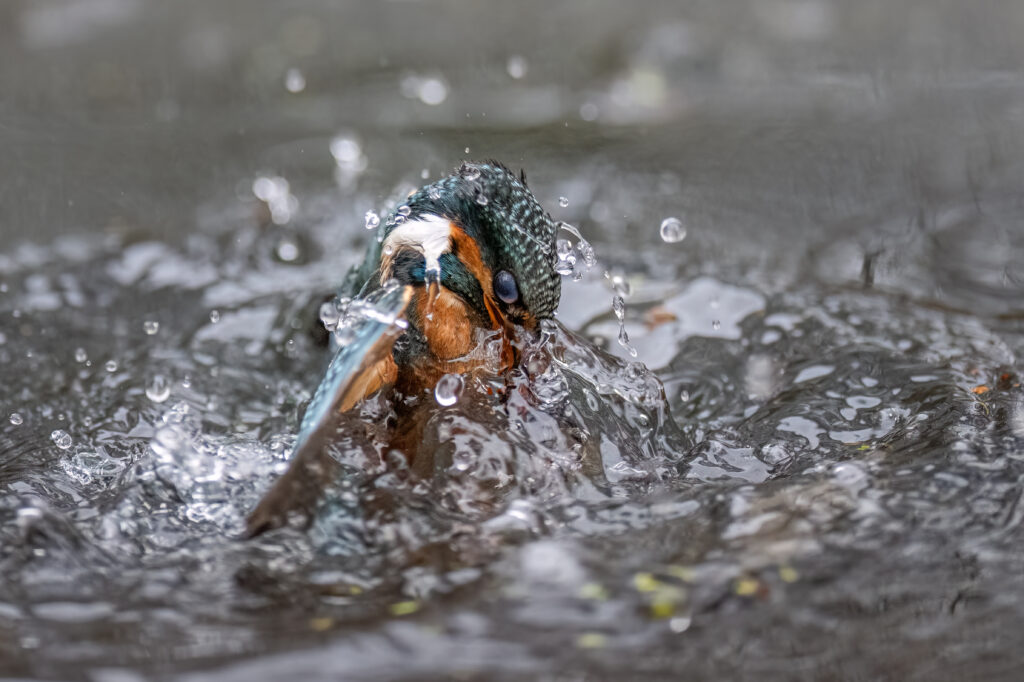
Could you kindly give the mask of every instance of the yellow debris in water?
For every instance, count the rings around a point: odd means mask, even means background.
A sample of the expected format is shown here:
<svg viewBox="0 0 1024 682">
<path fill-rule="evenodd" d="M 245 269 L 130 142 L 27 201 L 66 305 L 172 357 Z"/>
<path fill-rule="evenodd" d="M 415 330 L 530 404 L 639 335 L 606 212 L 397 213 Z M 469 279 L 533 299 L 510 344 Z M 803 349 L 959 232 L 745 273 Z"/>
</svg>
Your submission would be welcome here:
<svg viewBox="0 0 1024 682">
<path fill-rule="evenodd" d="M 694 582 L 696 579 L 696 572 L 692 567 L 673 565 L 666 568 L 666 573 L 685 582 L 690 583 Z"/>
<path fill-rule="evenodd" d="M 658 588 L 661 583 L 650 572 L 641 572 L 634 575 L 633 582 L 635 589 L 641 592 L 652 592 L 658 589 Z"/>
<path fill-rule="evenodd" d="M 309 628 L 316 632 L 322 632 L 330 628 L 334 623 L 333 619 L 329 617 L 316 617 L 309 620 Z"/>
<path fill-rule="evenodd" d="M 789 566 L 780 566 L 778 570 L 781 580 L 787 583 L 792 583 L 798 580 L 799 576 L 796 570 Z"/>
<path fill-rule="evenodd" d="M 587 649 L 593 649 L 606 647 L 607 639 L 603 634 L 595 632 L 589 632 L 587 633 L 582 633 L 577 637 L 576 644 L 578 648 Z"/>
<path fill-rule="evenodd" d="M 759 583 L 756 579 L 748 578 L 738 579 L 735 585 L 735 591 L 737 595 L 744 596 L 752 596 L 758 591 Z"/>
<path fill-rule="evenodd" d="M 581 586 L 578 593 L 580 598 L 601 601 L 605 601 L 609 598 L 609 594 L 606 588 L 599 583 L 593 582 L 588 582 Z"/>
<path fill-rule="evenodd" d="M 420 602 L 413 600 L 408 601 L 398 602 L 391 605 L 390 608 L 391 613 L 396 616 L 402 616 L 412 614 L 419 610 L 420 606 Z"/>
<path fill-rule="evenodd" d="M 676 602 L 670 599 L 656 598 L 650 605 L 651 616 L 656 619 L 663 619 L 672 617 L 675 613 L 676 607 Z"/>
</svg>

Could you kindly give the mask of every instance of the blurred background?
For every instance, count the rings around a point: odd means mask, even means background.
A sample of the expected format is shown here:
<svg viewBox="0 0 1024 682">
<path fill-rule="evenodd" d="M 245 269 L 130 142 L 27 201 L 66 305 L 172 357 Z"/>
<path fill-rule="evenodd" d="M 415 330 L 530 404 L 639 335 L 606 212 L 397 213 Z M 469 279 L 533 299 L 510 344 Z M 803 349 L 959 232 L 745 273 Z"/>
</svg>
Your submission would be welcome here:
<svg viewBox="0 0 1024 682">
<path fill-rule="evenodd" d="M 989 0 L 732 0 L 470 2 L 465 0 L 6 0 L 0 4 L 0 580 L 0 675 L 95 681 L 174 680 L 350 679 L 726 679 L 1022 679 L 1018 637 L 1024 622 L 1021 483 L 1024 479 L 1024 192 L 1024 2 Z M 254 543 L 235 542 L 243 516 L 282 468 L 299 416 L 326 358 L 307 333 L 317 304 L 365 249 L 367 211 L 383 215 L 412 189 L 442 176 L 464 160 L 493 158 L 521 169 L 553 218 L 575 224 L 597 249 L 598 266 L 564 281 L 559 320 L 593 346 L 632 361 L 619 329 L 665 386 L 665 399 L 635 407 L 645 369 L 604 358 L 575 409 L 593 411 L 608 496 L 570 472 L 565 495 L 545 497 L 526 489 L 540 465 L 555 479 L 570 456 L 528 429 L 523 434 L 454 406 L 476 449 L 431 436 L 524 482 L 486 516 L 456 507 L 478 491 L 452 465 L 426 495 L 381 478 L 372 483 L 400 501 L 373 516 L 354 492 L 313 532 L 274 533 Z M 652 448 L 656 455 L 635 458 L 624 444 Z M 612 296 L 626 300 L 621 321 Z"/>
<path fill-rule="evenodd" d="M 147 2 L 143 0 L 5 2 L 1 24 L 0 228 L 8 246 L 26 238 L 42 245 L 68 233 L 131 233 L 172 242 L 196 231 L 217 229 L 236 195 L 251 198 L 250 182 L 260 175 L 285 177 L 301 211 L 331 203 L 361 215 L 402 183 L 419 184 L 422 170 L 434 178 L 464 158 L 494 157 L 527 170 L 543 201 L 554 210 L 559 195 L 570 201 L 557 217 L 581 222 L 597 241 L 625 236 L 656 245 L 661 218 L 686 214 L 691 247 L 673 256 L 758 267 L 771 281 L 793 279 L 793 260 L 808 255 L 826 264 L 815 272 L 828 280 L 858 276 L 862 265 L 836 241 L 875 256 L 877 273 L 919 287 L 918 256 L 961 285 L 983 289 L 1008 277 L 1020 286 L 1021 230 L 1009 230 L 998 215 L 968 218 L 986 251 L 945 229 L 992 196 L 999 201 L 990 213 L 1014 209 L 1024 143 L 1019 69 L 1024 60 L 1024 13 L 1013 3 L 795 1 L 646 3 L 640 9 L 603 1 L 516 5 L 455 2 Z M 917 242 L 924 233 L 941 240 L 940 254 Z M 942 261 L 953 250 L 966 258 L 955 264 Z"/>
</svg>

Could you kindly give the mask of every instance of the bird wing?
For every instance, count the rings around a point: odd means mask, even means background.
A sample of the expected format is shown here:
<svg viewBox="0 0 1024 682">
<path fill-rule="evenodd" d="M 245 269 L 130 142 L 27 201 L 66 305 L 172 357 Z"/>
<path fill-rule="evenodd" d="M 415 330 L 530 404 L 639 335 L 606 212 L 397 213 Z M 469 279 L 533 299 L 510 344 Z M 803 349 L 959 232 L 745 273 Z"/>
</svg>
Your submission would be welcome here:
<svg viewBox="0 0 1024 682">
<path fill-rule="evenodd" d="M 405 330 L 394 322 L 403 315 L 413 293 L 411 285 L 385 292 L 375 305 L 376 315 L 364 319 L 356 328 L 353 340 L 338 350 L 311 400 L 301 421 L 289 468 L 263 497 L 246 521 L 246 537 L 252 537 L 285 524 L 290 512 L 300 512 L 311 518 L 323 487 L 329 481 L 336 464 L 325 451 L 325 446 L 333 432 L 336 415 L 350 409 L 360 400 L 394 380 L 395 366 L 390 353 L 395 341 Z"/>
</svg>

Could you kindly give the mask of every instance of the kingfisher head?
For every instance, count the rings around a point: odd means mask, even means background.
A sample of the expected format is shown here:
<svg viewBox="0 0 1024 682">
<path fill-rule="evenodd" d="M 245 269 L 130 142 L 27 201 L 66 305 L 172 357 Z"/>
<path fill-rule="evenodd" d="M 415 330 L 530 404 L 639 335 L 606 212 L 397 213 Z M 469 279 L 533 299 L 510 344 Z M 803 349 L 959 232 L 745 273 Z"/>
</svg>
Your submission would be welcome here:
<svg viewBox="0 0 1024 682">
<path fill-rule="evenodd" d="M 532 330 L 539 321 L 554 316 L 560 297 L 560 276 L 555 272 L 557 226 L 540 205 L 524 181 L 498 162 L 465 163 L 453 174 L 415 192 L 387 220 L 383 238 L 379 275 L 380 284 L 392 279 L 415 288 L 415 298 L 405 313 L 413 330 L 439 359 L 446 360 L 464 355 L 472 347 L 474 329 L 510 329 L 514 324 Z"/>
</svg>

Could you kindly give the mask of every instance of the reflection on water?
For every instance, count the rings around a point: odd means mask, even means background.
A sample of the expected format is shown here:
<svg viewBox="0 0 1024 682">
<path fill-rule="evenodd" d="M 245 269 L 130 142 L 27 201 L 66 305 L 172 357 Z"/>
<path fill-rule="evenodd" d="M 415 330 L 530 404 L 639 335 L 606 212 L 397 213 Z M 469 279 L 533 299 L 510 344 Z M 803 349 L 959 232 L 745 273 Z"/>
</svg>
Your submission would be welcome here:
<svg viewBox="0 0 1024 682">
<path fill-rule="evenodd" d="M 0 570 L 0 672 L 108 682 L 153 674 L 182 679 L 416 679 L 457 676 L 471 679 L 675 677 L 1016 678 L 1021 585 L 1024 267 L 1022 10 L 928 2 L 742 2 L 634 7 L 612 2 L 521 5 L 410 3 L 165 5 L 138 0 L 66 0 L 0 6 L 0 145 Z M 342 428 L 332 451 L 344 471 L 309 532 L 287 528 L 246 543 L 238 539 L 245 514 L 286 464 L 299 416 L 326 361 L 313 333 L 319 305 L 361 253 L 384 212 L 467 156 L 522 165 L 551 215 L 581 228 L 558 244 L 564 294 L 559 317 L 503 402 L 469 378 L 439 386 L 422 448 L 434 456 L 407 462 L 375 445 L 393 406 L 371 399 Z"/>
</svg>

